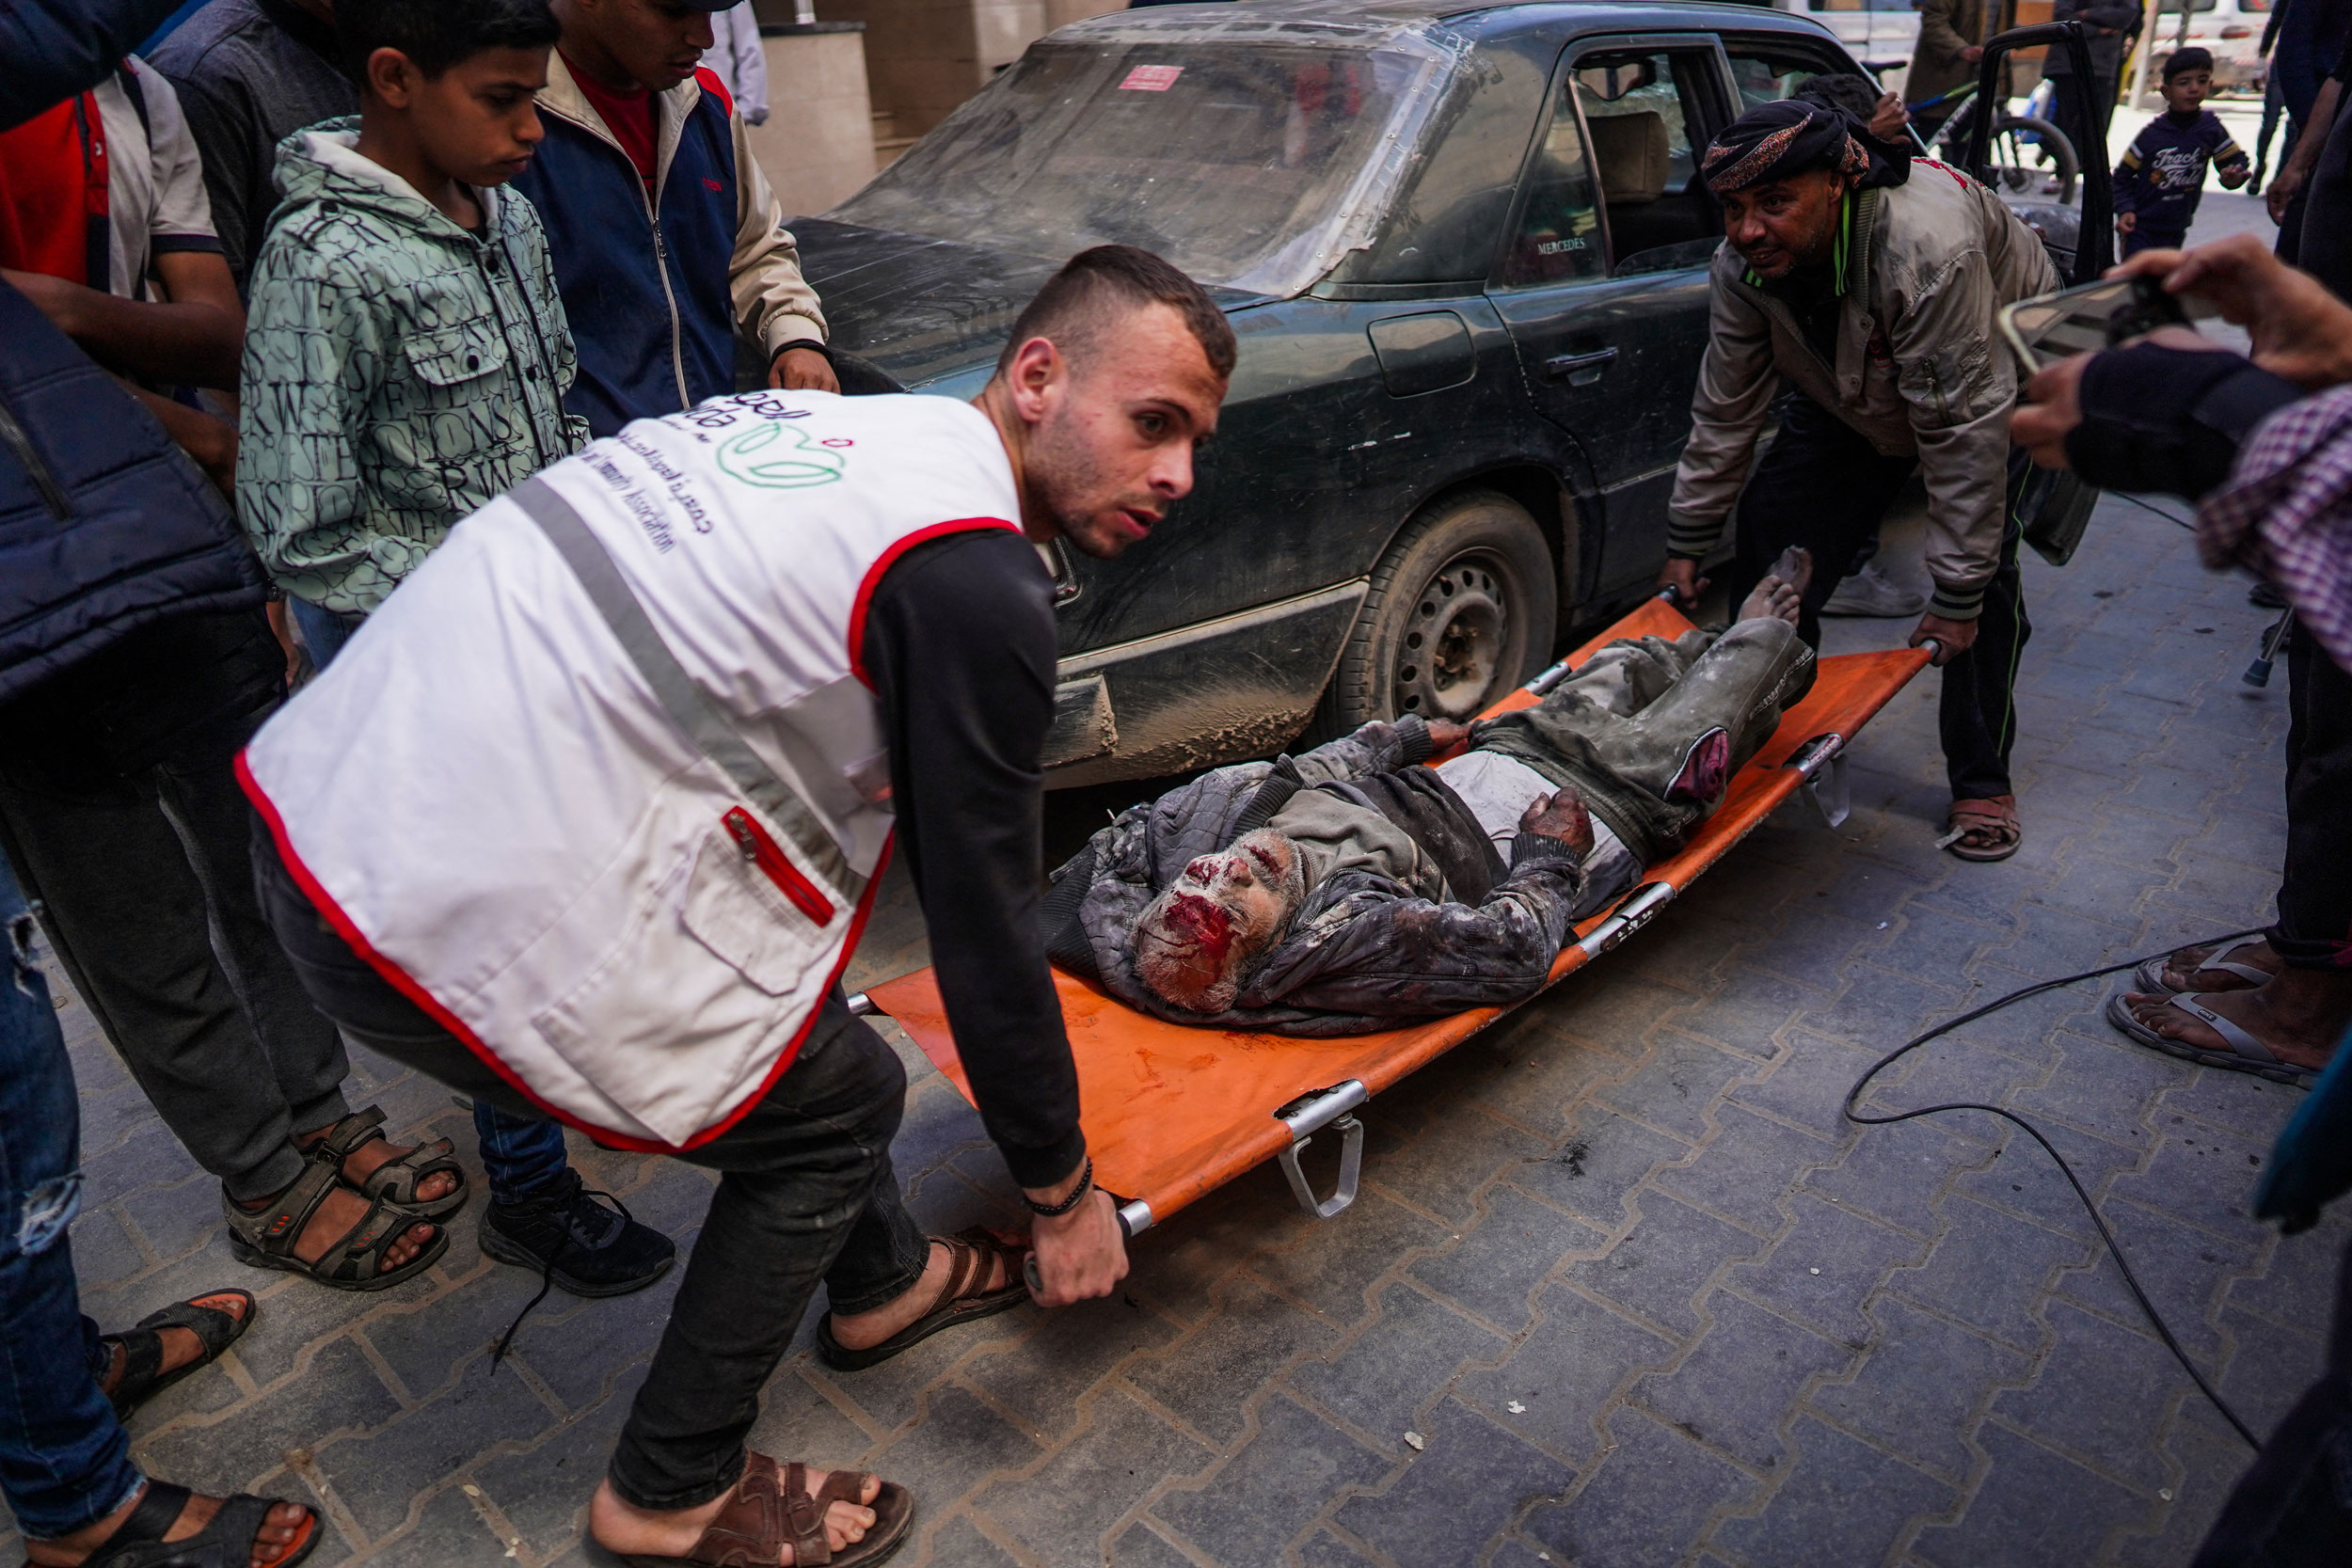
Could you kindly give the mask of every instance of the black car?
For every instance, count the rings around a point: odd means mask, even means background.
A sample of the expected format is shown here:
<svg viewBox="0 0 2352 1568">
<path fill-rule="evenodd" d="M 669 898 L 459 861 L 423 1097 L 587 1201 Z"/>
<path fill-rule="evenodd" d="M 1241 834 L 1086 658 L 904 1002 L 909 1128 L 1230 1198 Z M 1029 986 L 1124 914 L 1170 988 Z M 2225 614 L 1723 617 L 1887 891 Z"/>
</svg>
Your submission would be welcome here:
<svg viewBox="0 0 2352 1568">
<path fill-rule="evenodd" d="M 1117 562 L 1057 557 L 1060 685 L 1047 760 L 1056 785 L 1153 775 L 1266 754 L 1301 735 L 1407 712 L 1467 719 L 1549 662 L 1561 631 L 1641 594 L 1664 559 L 1665 514 L 1708 325 L 1708 271 L 1721 220 L 1694 175 L 1694 149 L 1748 106 L 1787 96 L 1813 73 L 1861 70 L 1819 23 L 1757 7 L 1675 3 L 1460 5 L 1258 0 L 1119 12 L 1051 34 L 839 209 L 792 225 L 837 341 L 913 389 L 969 398 L 986 379 L 1017 311 L 1063 258 L 1112 240 L 1152 248 L 1214 288 L 1238 333 L 1241 352 L 1218 437 L 1202 454 L 1195 493 Z"/>
</svg>

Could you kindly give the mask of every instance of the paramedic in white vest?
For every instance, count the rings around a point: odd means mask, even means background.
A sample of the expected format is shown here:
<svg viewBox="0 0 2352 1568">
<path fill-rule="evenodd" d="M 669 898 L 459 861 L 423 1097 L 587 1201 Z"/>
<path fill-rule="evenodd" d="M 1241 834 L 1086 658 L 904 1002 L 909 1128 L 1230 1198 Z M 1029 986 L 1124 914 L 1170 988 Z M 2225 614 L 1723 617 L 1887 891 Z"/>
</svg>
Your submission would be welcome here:
<svg viewBox="0 0 2352 1568">
<path fill-rule="evenodd" d="M 1048 1307 L 1108 1293 L 1127 1267 L 1112 1201 L 1091 1185 L 1071 1056 L 1040 935 L 1041 748 L 1052 716 L 1057 641 L 1041 544 L 1108 559 L 1143 536 L 1192 485 L 1194 445 L 1213 431 L 1236 352 L 1231 327 L 1200 287 L 1148 252 L 1104 245 L 1075 257 L 1029 304 L 977 402 L 763 390 L 632 423 L 473 514 L 244 753 L 262 901 L 319 1007 L 357 1038 L 467 1093 L 553 1114 L 610 1147 L 662 1151 L 723 1173 L 666 1329 L 590 1514 L 596 1541 L 636 1561 L 795 1560 L 865 1561 L 904 1533 L 913 1502 L 900 1487 L 746 1455 L 759 1396 L 821 1279 L 830 1307 L 818 1342 L 829 1364 L 854 1369 L 1023 1299 L 1021 1245 L 977 1232 L 928 1241 L 905 1211 L 888 1156 L 906 1085 L 897 1056 L 846 1008 L 837 985 L 894 840 L 920 893 L 942 990 L 981 1118 L 1037 1216 L 1031 1237 Z"/>
</svg>

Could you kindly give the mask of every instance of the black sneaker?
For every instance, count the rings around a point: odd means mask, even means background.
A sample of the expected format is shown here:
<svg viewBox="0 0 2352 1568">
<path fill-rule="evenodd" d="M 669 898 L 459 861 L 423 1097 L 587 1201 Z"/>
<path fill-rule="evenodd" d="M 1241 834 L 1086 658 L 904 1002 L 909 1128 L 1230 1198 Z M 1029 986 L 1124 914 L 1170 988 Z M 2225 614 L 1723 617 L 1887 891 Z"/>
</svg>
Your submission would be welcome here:
<svg viewBox="0 0 2352 1568">
<path fill-rule="evenodd" d="M 603 1297 L 628 1293 L 653 1284 L 673 1266 L 676 1246 L 669 1237 L 634 1220 L 617 1198 L 586 1189 L 578 1173 L 567 1167 L 558 1179 L 518 1203 L 492 1201 L 485 1207 L 478 1227 L 481 1250 L 498 1260 L 541 1272 L 546 1281 L 577 1297 Z"/>
</svg>

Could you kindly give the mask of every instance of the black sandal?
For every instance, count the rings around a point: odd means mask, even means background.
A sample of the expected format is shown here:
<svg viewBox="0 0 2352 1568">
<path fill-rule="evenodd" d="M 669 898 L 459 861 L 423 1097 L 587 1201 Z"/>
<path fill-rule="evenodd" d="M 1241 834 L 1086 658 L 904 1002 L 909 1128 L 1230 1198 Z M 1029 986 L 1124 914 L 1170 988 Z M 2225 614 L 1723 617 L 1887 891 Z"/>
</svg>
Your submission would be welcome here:
<svg viewBox="0 0 2352 1568">
<path fill-rule="evenodd" d="M 1021 1268 L 1029 1248 L 1005 1242 L 984 1227 L 973 1227 L 947 1238 L 931 1238 L 948 1249 L 951 1271 L 948 1282 L 930 1311 L 898 1333 L 871 1347 L 854 1350 L 843 1346 L 833 1337 L 829 1316 L 818 1327 L 817 1343 L 819 1359 L 829 1368 L 843 1371 L 862 1370 L 890 1358 L 943 1330 L 1007 1311 L 1030 1297 Z M 1004 1262 L 1009 1284 L 995 1291 L 966 1298 L 964 1289 L 987 1277 L 992 1262 Z"/>
<path fill-rule="evenodd" d="M 327 1196 L 343 1184 L 335 1164 L 321 1160 L 307 1164 L 302 1175 L 273 1204 L 259 1211 L 246 1211 L 223 1192 L 223 1211 L 229 1224 L 230 1249 L 238 1260 L 252 1266 L 299 1274 L 332 1289 L 361 1291 L 387 1290 L 424 1272 L 447 1251 L 447 1230 L 434 1225 L 434 1238 L 415 1259 L 388 1273 L 377 1268 L 387 1251 L 420 1217 L 377 1196 L 362 1219 L 329 1246 L 315 1262 L 303 1261 L 294 1249 L 307 1223 Z"/>
<path fill-rule="evenodd" d="M 101 1336 L 103 1342 L 121 1344 L 124 1354 L 121 1375 L 108 1397 L 119 1416 L 126 1418 L 138 1404 L 216 1359 L 249 1328 L 258 1308 L 250 1292 L 229 1287 L 150 1313 L 129 1331 Z M 184 1328 L 199 1340 L 203 1352 L 197 1359 L 168 1371 L 162 1370 L 164 1351 L 159 1330 L 170 1327 Z M 200 1303 L 218 1297 L 236 1297 L 244 1302 L 244 1312 L 238 1316 Z"/>
<path fill-rule="evenodd" d="M 427 1219 L 439 1219 L 461 1209 L 469 1196 L 468 1180 L 448 1138 L 437 1138 L 417 1144 L 405 1154 L 386 1162 L 360 1182 L 350 1183 L 370 1199 L 379 1199 Z M 338 1119 L 315 1141 L 302 1148 L 305 1155 L 333 1166 L 340 1176 L 343 1161 L 369 1142 L 389 1140 L 380 1129 L 387 1118 L 380 1107 L 371 1106 Z M 456 1184 L 451 1192 L 435 1200 L 420 1200 L 413 1196 L 425 1177 L 441 1172 L 453 1176 Z"/>
<path fill-rule="evenodd" d="M 111 1536 L 87 1556 L 83 1568 L 245 1568 L 251 1559 L 254 1541 L 266 1523 L 268 1511 L 281 1501 L 239 1493 L 224 1500 L 219 1511 L 201 1531 L 179 1541 L 166 1542 L 163 1535 L 178 1521 L 194 1494 L 189 1488 L 150 1479 L 140 1502 Z M 293 1544 L 270 1568 L 293 1568 L 312 1554 L 320 1538 L 320 1515 L 303 1504 L 307 1521 Z"/>
</svg>

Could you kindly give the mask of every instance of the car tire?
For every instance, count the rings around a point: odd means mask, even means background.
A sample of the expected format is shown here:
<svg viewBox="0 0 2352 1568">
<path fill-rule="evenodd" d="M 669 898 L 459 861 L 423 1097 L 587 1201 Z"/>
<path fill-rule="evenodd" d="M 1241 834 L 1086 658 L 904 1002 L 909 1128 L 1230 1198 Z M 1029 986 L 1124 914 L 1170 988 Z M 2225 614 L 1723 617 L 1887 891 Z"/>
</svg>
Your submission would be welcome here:
<svg viewBox="0 0 2352 1568">
<path fill-rule="evenodd" d="M 1466 722 L 1540 671 L 1549 660 L 1557 623 L 1557 568 L 1539 528 L 1525 508 L 1500 493 L 1477 489 L 1436 501 L 1408 522 L 1379 561 L 1311 732 L 1324 737 L 1347 734 L 1367 721 L 1397 719 L 1406 712 Z"/>
</svg>

